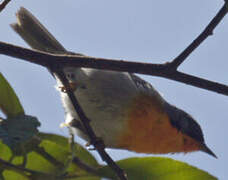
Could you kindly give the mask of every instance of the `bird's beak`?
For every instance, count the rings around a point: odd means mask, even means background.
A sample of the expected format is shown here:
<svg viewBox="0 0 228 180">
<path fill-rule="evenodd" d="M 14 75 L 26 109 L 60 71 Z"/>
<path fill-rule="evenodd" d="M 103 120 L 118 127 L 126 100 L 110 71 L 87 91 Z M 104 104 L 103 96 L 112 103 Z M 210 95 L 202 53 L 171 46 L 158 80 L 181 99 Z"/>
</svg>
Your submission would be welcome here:
<svg viewBox="0 0 228 180">
<path fill-rule="evenodd" d="M 209 149 L 205 143 L 202 143 L 201 146 L 200 150 L 214 157 L 215 158 L 217 158 L 217 156 Z"/>
</svg>

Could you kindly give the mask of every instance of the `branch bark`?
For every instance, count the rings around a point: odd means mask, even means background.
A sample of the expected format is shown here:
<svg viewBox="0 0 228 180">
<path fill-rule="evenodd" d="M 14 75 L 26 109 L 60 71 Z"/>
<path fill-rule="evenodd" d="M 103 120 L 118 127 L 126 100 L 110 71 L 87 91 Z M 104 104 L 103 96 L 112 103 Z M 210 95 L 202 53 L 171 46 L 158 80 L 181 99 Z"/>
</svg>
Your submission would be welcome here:
<svg viewBox="0 0 228 180">
<path fill-rule="evenodd" d="M 4 0 L 0 5 L 0 13 L 4 8 L 5 10 L 5 8 L 7 5 L 11 0 Z"/>
<path fill-rule="evenodd" d="M 175 69 L 177 69 L 191 53 L 207 38 L 214 33 L 213 32 L 213 31 L 215 28 L 221 21 L 227 13 L 227 2 L 225 2 L 223 6 L 216 15 L 211 21 L 201 34 L 189 45 L 186 49 L 171 62 L 171 66 Z"/>
<path fill-rule="evenodd" d="M 5 168 L 6 169 L 15 171 L 24 175 L 25 176 L 29 176 L 26 174 L 22 174 L 25 173 L 25 172 L 30 174 L 33 175 L 38 175 L 44 177 L 53 177 L 53 175 L 51 174 L 40 172 L 29 169 L 19 166 L 17 166 L 6 161 L 2 159 L 0 159 L 0 162 L 1 166 Z"/>
<path fill-rule="evenodd" d="M 32 50 L 9 44 L 0 41 L 0 54 L 2 54 L 17 58 L 49 68 L 56 64 L 61 64 L 62 67 L 66 66 L 77 67 L 81 67 L 94 68 L 104 70 L 123 71 L 132 73 L 136 73 L 161 77 L 172 80 L 180 82 L 200 88 L 208 90 L 219 93 L 224 95 L 228 95 L 228 86 L 220 83 L 215 82 L 194 76 L 180 72 L 174 69 L 170 63 L 159 64 L 145 63 L 132 62 L 120 60 L 119 61 L 110 59 L 98 58 L 85 56 L 71 55 L 58 55 L 46 53 L 34 50 Z"/>
</svg>

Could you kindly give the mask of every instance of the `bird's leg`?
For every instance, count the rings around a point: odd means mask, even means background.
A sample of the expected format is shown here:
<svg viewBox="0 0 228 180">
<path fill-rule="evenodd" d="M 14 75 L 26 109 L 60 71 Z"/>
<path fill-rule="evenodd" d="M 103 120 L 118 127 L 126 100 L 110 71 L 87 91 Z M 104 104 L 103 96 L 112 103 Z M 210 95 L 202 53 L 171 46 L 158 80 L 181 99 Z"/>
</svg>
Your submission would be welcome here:
<svg viewBox="0 0 228 180">
<path fill-rule="evenodd" d="M 75 150 L 74 145 L 75 147 L 74 140 L 74 136 L 72 130 L 71 132 L 71 128 L 69 128 L 70 135 L 69 140 L 70 150 L 70 154 L 67 160 L 67 161 L 64 165 L 64 167 L 61 171 L 60 175 L 56 176 L 59 178 L 62 178 L 66 176 L 67 176 L 68 172 L 67 174 L 67 170 L 72 163 L 73 160 L 75 156 Z"/>
<path fill-rule="evenodd" d="M 96 144 L 103 144 L 103 142 L 102 138 L 99 137 L 98 136 L 94 142 L 88 142 L 84 145 L 89 148 L 87 149 L 91 151 L 93 150 L 96 150 L 96 147 L 95 149 Z M 95 147 L 88 147 L 92 145 Z"/>
<path fill-rule="evenodd" d="M 70 152 L 71 153 L 69 158 L 65 166 L 68 167 L 69 167 L 72 162 L 72 161 L 75 156 L 75 146 L 74 139 L 74 135 L 70 127 L 69 129 L 70 137 L 69 138 Z"/>
<path fill-rule="evenodd" d="M 61 86 L 59 86 L 60 91 L 65 93 L 69 90 L 75 91 L 77 88 L 77 84 L 74 82 L 69 82 L 69 87 Z"/>
<path fill-rule="evenodd" d="M 69 129 L 70 133 L 69 131 L 70 135 L 69 140 L 71 155 L 71 159 L 73 159 L 75 155 L 75 146 L 74 139 L 74 135 L 71 129 L 72 128 Z"/>
</svg>

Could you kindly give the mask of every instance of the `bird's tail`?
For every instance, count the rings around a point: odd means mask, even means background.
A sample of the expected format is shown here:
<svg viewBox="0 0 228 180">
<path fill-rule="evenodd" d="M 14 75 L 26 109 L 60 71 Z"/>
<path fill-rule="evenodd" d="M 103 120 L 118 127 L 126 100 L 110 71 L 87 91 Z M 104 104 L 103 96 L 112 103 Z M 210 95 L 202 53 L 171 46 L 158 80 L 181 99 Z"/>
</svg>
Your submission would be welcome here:
<svg viewBox="0 0 228 180">
<path fill-rule="evenodd" d="M 53 53 L 62 54 L 67 53 L 66 49 L 62 46 L 48 30 L 33 16 L 29 11 L 22 7 L 21 7 L 19 11 L 16 13 L 17 19 L 17 23 L 11 24 L 11 26 L 15 32 L 21 36 L 24 40 L 27 43 L 34 49 L 47 52 L 49 53 Z"/>
</svg>

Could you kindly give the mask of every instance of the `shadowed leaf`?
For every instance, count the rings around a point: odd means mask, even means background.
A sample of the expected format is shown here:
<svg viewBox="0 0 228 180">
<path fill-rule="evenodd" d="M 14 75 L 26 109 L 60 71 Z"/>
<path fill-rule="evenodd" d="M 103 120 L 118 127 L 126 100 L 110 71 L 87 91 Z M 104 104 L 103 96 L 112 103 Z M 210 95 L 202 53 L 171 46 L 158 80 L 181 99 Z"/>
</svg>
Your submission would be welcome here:
<svg viewBox="0 0 228 180">
<path fill-rule="evenodd" d="M 100 179 L 90 174 L 76 165 L 72 163 L 67 166 L 67 163 L 71 156 L 70 147 L 69 149 L 68 139 L 62 136 L 51 134 L 43 133 L 39 133 L 38 136 L 40 139 L 40 143 L 36 144 L 27 154 L 27 158 L 25 168 L 44 173 L 45 174 L 32 174 L 31 177 L 33 179 L 40 179 L 44 180 L 47 179 L 54 180 L 56 176 L 64 175 L 66 171 L 67 176 L 72 176 L 72 178 L 67 178 L 73 180 L 75 179 L 80 180 L 96 180 Z M 77 144 L 76 145 L 75 152 L 76 156 L 91 167 L 95 168 L 100 167 L 96 160 L 88 151 Z M 9 168 L 1 167 L 0 163 L 0 170 L 4 171 L 2 173 L 6 180 L 9 179 L 18 179 L 23 180 L 28 178 L 22 174 L 25 172 L 20 172 L 20 174 Z M 6 161 L 9 161 L 13 155 L 12 151 L 4 144 L 0 142 L 0 158 Z M 21 156 L 13 156 L 11 163 L 15 165 L 22 165 L 25 159 Z M 45 172 L 47 175 L 46 177 Z"/>
<path fill-rule="evenodd" d="M 185 163 L 168 158 L 154 157 L 147 157 L 143 158 L 131 158 L 123 160 L 118 161 L 117 163 L 120 167 L 124 169 L 127 174 L 129 179 L 132 180 L 142 180 L 146 179 L 155 180 L 175 180 L 179 179 L 190 180 L 215 180 L 217 179 L 206 172 L 205 172 L 195 167 L 189 165 Z M 109 167 L 105 166 L 99 170 L 100 174 L 107 176 L 105 177 L 115 178 L 115 176 Z"/>
<path fill-rule="evenodd" d="M 20 114 L 24 114 L 24 110 L 17 96 L 14 91 L 10 85 L 1 73 L 0 74 L 0 108 L 4 114 L 8 117 L 12 117 L 16 116 Z"/>
<path fill-rule="evenodd" d="M 95 167 L 99 165 L 97 161 L 93 155 L 88 151 L 81 146 L 79 144 L 75 143 L 75 148 L 76 156 L 80 158 L 80 159 L 86 163 Z M 59 135 L 47 133 L 40 133 L 39 136 L 43 139 L 48 140 L 54 142 L 62 147 L 69 149 L 69 147 L 68 138 Z"/>
</svg>

